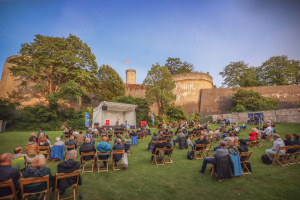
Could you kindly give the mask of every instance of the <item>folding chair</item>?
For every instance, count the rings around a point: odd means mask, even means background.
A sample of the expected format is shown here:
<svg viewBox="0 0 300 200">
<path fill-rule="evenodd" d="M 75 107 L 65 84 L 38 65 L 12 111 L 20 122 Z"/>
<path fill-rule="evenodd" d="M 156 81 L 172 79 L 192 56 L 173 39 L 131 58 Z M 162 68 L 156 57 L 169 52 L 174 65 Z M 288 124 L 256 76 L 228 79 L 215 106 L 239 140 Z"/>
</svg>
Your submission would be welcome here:
<svg viewBox="0 0 300 200">
<path fill-rule="evenodd" d="M 126 155 L 131 155 L 131 144 L 129 148 L 128 146 L 127 149 L 125 146 L 125 152 L 128 154 Z M 127 142 L 123 142 L 124 147 L 126 143 Z"/>
<path fill-rule="evenodd" d="M 269 141 L 272 142 L 273 141 L 272 134 L 273 136 L 273 131 L 271 131 L 266 137 L 265 141 Z"/>
<path fill-rule="evenodd" d="M 120 166 L 116 166 L 115 163 L 115 159 L 114 161 L 113 155 L 118 154 L 122 154 L 122 158 L 123 158 L 124 152 L 124 150 L 113 150 L 112 153 L 112 157 L 113 167 L 113 171 L 120 170 L 122 170 L 121 166 L 120 168 L 121 164 Z"/>
<path fill-rule="evenodd" d="M 168 160 L 164 159 L 164 163 L 166 164 L 171 163 L 173 163 L 172 159 L 171 159 L 173 152 L 174 147 L 170 147 L 172 148 L 165 148 L 164 151 L 164 155 L 166 156 L 168 156 Z M 168 155 L 166 155 L 166 151 L 170 151 L 170 155 L 168 152 Z"/>
<path fill-rule="evenodd" d="M 193 149 L 194 153 L 194 158 L 199 159 L 203 159 L 203 155 L 205 147 L 206 144 L 196 144 L 194 150 Z M 199 152 L 199 156 L 196 155 L 196 152 Z"/>
<path fill-rule="evenodd" d="M 288 162 L 289 165 L 297 164 L 297 161 L 292 157 L 293 153 L 297 150 L 296 145 L 292 145 L 294 146 L 286 146 L 286 157 L 285 157 L 287 162 Z M 288 153 L 289 150 L 293 151 L 290 153 Z"/>
<path fill-rule="evenodd" d="M 15 188 L 14 184 L 12 180 L 12 179 L 9 180 L 0 182 L 0 188 L 5 188 L 10 187 L 12 192 L 13 193 L 2 197 L 0 197 L 0 199 L 11 199 L 16 200 L 18 199 Z"/>
<path fill-rule="evenodd" d="M 286 159 L 285 160 L 286 152 L 286 148 L 285 146 L 283 147 L 279 147 L 275 154 L 269 153 L 272 157 L 273 155 L 273 160 L 272 164 L 279 164 L 283 167 L 289 165 Z M 279 154 L 281 150 L 284 150 L 285 152 L 285 154 L 279 155 Z"/>
<path fill-rule="evenodd" d="M 76 141 L 77 145 L 82 145 L 84 142 L 84 138 L 77 138 Z"/>
<path fill-rule="evenodd" d="M 261 143 L 262 135 L 258 135 L 256 141 L 256 145 L 257 147 L 261 147 L 263 145 Z"/>
<path fill-rule="evenodd" d="M 57 187 L 58 185 L 58 180 L 64 179 L 65 178 L 76 177 L 77 179 L 76 183 L 75 183 L 70 187 L 73 187 L 73 195 L 68 197 L 63 198 L 60 200 L 69 199 L 74 198 L 72 199 L 76 200 L 76 195 L 78 186 L 79 178 L 79 170 L 76 170 L 76 171 L 68 173 L 56 173 L 55 180 L 56 178 L 55 183 L 55 190 L 54 199 L 55 199 L 59 200 L 60 198 L 59 199 L 60 192 Z"/>
<path fill-rule="evenodd" d="M 15 159 L 12 159 L 11 167 L 16 168 L 20 171 L 25 171 L 25 170 L 27 166 L 27 164 L 25 156 L 21 157 Z"/>
<path fill-rule="evenodd" d="M 30 196 L 34 194 L 43 194 L 44 192 L 44 200 L 46 200 L 46 197 L 48 200 L 50 199 L 49 190 L 49 175 L 47 175 L 42 177 L 26 178 L 21 178 L 20 182 L 21 186 L 21 189 L 22 199 L 27 200 L 28 198 L 28 196 Z M 43 183 L 41 182 L 45 182 L 47 183 L 47 187 L 46 190 L 41 191 L 32 193 L 26 193 L 24 190 L 24 186 L 27 185 L 37 183 Z"/>
<path fill-rule="evenodd" d="M 69 134 L 67 134 L 63 133 L 63 139 L 66 140 L 69 138 Z"/>
<path fill-rule="evenodd" d="M 48 146 L 38 146 L 38 152 L 39 154 L 43 154 L 47 160 L 50 160 L 50 147 Z"/>
<path fill-rule="evenodd" d="M 82 173 L 87 172 L 93 172 L 93 168 L 95 163 L 95 152 L 81 152 L 81 156 L 82 168 Z M 92 167 L 91 170 L 86 170 L 85 172 L 85 163 L 87 163 L 90 162 L 92 163 Z M 92 156 L 92 158 L 88 160 L 84 160 L 83 157 L 85 156 Z"/>
<path fill-rule="evenodd" d="M 158 143 L 158 140 L 151 140 L 151 141 L 150 145 L 153 146 L 154 146 L 154 144 Z M 149 148 L 150 153 L 151 151 L 151 149 Z"/>
<path fill-rule="evenodd" d="M 35 147 L 25 147 L 25 151 L 28 156 L 31 157 L 31 155 L 32 155 L 36 156 L 38 153 L 38 149 Z"/>
<path fill-rule="evenodd" d="M 249 162 L 249 160 L 252 154 L 252 151 L 248 152 L 241 152 L 240 155 L 240 162 L 242 166 L 243 175 L 247 174 L 251 174 L 251 173 L 247 166 Z M 242 161 L 242 157 L 246 157 L 245 161 L 243 158 L 244 161 Z M 247 172 L 245 174 L 244 171 L 246 168 Z"/>
<path fill-rule="evenodd" d="M 210 153 L 211 148 L 212 146 L 212 142 L 209 143 L 209 145 L 208 143 L 206 147 L 203 151 L 203 156 L 206 158 L 211 158 L 212 157 Z"/>
<path fill-rule="evenodd" d="M 160 150 L 165 151 L 165 148 L 156 148 L 156 149 L 154 153 L 153 155 L 152 153 L 153 158 L 152 163 L 153 165 L 155 163 L 157 166 L 162 165 L 166 164 L 165 163 L 164 156 L 161 162 L 158 162 L 157 159 L 158 155 Z"/>
<path fill-rule="evenodd" d="M 107 166 L 109 166 L 109 162 L 111 153 L 111 151 L 109 151 L 105 153 L 98 152 L 97 155 L 97 159 L 96 157 L 97 161 L 97 165 L 98 173 L 101 172 L 108 172 L 109 167 Z M 104 162 L 102 161 L 106 161 L 106 169 L 101 169 L 101 161 Z M 100 156 L 102 155 L 108 155 L 108 158 L 104 160 L 100 160 L 99 157 Z"/>
<path fill-rule="evenodd" d="M 217 175 L 214 169 L 214 164 L 212 164 L 208 163 L 208 164 L 211 168 L 211 172 L 210 177 L 211 179 L 214 173 L 217 178 Z"/>
<path fill-rule="evenodd" d="M 300 161 L 297 160 L 300 158 L 299 156 L 300 152 L 300 145 L 293 145 L 295 146 L 295 150 L 292 155 L 293 156 L 294 154 L 294 158 L 293 158 L 296 162 L 297 163 L 298 163 L 299 165 Z"/>
<path fill-rule="evenodd" d="M 249 143 L 248 147 L 250 147 L 257 148 L 257 144 L 256 146 L 257 142 L 256 140 L 251 140 L 253 141 L 249 141 Z"/>
<path fill-rule="evenodd" d="M 67 157 L 67 152 L 70 150 L 75 150 L 75 145 L 65 145 L 65 151 L 64 160 L 66 161 L 67 160 L 66 155 Z M 68 151 L 68 149 L 69 149 L 69 150 Z"/>
</svg>

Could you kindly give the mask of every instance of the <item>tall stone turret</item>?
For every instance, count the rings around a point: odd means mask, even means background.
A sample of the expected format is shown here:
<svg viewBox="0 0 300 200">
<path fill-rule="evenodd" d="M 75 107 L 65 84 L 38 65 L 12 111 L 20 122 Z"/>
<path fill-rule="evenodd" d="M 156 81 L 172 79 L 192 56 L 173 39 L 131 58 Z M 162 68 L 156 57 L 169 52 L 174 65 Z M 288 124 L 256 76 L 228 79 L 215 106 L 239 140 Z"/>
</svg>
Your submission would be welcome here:
<svg viewBox="0 0 300 200">
<path fill-rule="evenodd" d="M 128 69 L 127 71 L 126 69 L 126 83 L 129 84 L 136 84 L 136 71 L 132 69 Z"/>
</svg>

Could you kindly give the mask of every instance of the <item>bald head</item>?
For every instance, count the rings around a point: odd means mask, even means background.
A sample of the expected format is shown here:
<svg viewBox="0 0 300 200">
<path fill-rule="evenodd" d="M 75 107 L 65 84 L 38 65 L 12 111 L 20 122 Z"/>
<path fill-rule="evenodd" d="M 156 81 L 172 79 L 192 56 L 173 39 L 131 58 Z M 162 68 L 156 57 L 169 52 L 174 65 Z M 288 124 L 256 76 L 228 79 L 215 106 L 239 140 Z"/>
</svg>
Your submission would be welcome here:
<svg viewBox="0 0 300 200">
<path fill-rule="evenodd" d="M 5 153 L 0 156 L 0 161 L 1 165 L 9 165 L 11 163 L 12 159 L 12 154 L 8 153 Z"/>
<path fill-rule="evenodd" d="M 90 138 L 85 138 L 85 143 L 90 143 L 91 142 Z"/>
<path fill-rule="evenodd" d="M 105 136 L 103 136 L 102 139 L 103 142 L 107 142 L 107 137 Z"/>
</svg>

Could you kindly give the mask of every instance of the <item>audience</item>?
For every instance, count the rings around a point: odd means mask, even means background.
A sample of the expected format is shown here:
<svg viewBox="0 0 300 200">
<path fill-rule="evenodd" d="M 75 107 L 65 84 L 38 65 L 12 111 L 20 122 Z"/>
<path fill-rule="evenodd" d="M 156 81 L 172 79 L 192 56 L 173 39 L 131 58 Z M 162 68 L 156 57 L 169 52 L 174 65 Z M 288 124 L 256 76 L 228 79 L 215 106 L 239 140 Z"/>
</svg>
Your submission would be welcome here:
<svg viewBox="0 0 300 200">
<path fill-rule="evenodd" d="M 13 169 L 10 165 L 12 161 L 13 157 L 10 153 L 5 153 L 0 156 L 0 165 L 0 182 L 10 180 L 8 179 L 12 179 L 16 190 L 18 193 L 20 189 L 20 185 L 19 180 L 22 176 L 18 169 L 14 168 Z M 0 197 L 6 196 L 11 194 L 12 192 L 10 188 L 0 188 Z"/>
<path fill-rule="evenodd" d="M 28 167 L 23 174 L 23 176 L 24 178 L 41 177 L 48 175 L 49 175 L 49 183 L 50 187 L 52 187 L 53 181 L 53 177 L 49 168 L 45 167 L 46 161 L 46 159 L 44 155 L 40 154 L 38 154 L 33 160 L 31 164 L 32 165 Z M 40 182 L 42 183 L 38 183 L 27 185 L 24 188 L 24 192 L 28 193 L 32 193 L 42 191 L 47 189 L 47 183 L 45 182 Z M 37 198 L 40 199 L 43 197 L 39 194 L 37 194 Z"/>
<path fill-rule="evenodd" d="M 247 141 L 255 141 L 258 134 L 258 132 L 256 128 L 252 128 L 252 132 L 250 133 L 249 134 L 250 137 L 246 139 L 243 140 Z"/>
<path fill-rule="evenodd" d="M 178 129 L 178 134 L 176 139 L 174 140 L 173 138 L 172 142 L 173 140 L 173 145 L 175 149 L 176 147 L 176 143 L 180 141 L 179 140 L 180 138 L 184 138 L 185 136 L 183 132 L 182 133 L 182 129 Z"/>
<path fill-rule="evenodd" d="M 75 150 L 72 150 L 68 151 L 66 156 L 67 160 L 62 162 L 57 165 L 57 173 L 68 173 L 73 172 L 80 169 L 80 162 L 75 161 L 75 160 L 77 156 L 77 151 Z M 65 193 L 65 189 L 66 189 L 73 185 L 73 184 L 77 183 L 77 177 L 68 177 L 70 178 L 66 178 L 58 180 L 57 185 L 58 183 L 57 187 L 60 192 L 61 196 L 62 195 Z M 80 175 L 79 178 L 79 185 L 82 185 L 82 180 Z"/>
<path fill-rule="evenodd" d="M 155 143 L 154 147 L 152 151 L 152 154 L 154 154 L 156 150 L 156 148 L 163 148 L 167 145 L 164 143 L 163 144 L 162 137 L 159 136 L 158 139 L 158 143 Z M 153 160 L 153 156 L 152 155 L 151 160 Z"/>
<path fill-rule="evenodd" d="M 265 141 L 263 140 L 267 137 L 265 136 L 268 136 L 272 131 L 271 123 L 267 123 L 267 125 L 266 123 L 267 127 L 263 132 L 262 130 L 262 135 L 264 139 L 261 141 Z"/>
<path fill-rule="evenodd" d="M 107 137 L 105 136 L 103 137 L 102 138 L 102 142 L 98 143 L 97 146 L 96 145 L 98 151 L 102 153 L 106 153 L 110 151 L 112 152 L 112 148 L 110 144 L 107 141 Z M 109 155 L 101 155 L 97 158 L 99 158 L 99 160 L 104 160 L 108 159 Z M 103 167 L 106 167 L 107 164 L 106 161 L 103 161 L 104 165 Z"/>
<path fill-rule="evenodd" d="M 121 138 L 116 138 L 116 143 L 113 147 L 113 150 L 124 150 L 125 148 L 123 144 L 120 143 L 122 142 Z M 114 154 L 113 157 L 115 164 L 116 165 L 118 166 L 119 159 L 120 161 L 122 158 L 122 154 Z"/>
<path fill-rule="evenodd" d="M 284 143 L 278 134 L 273 134 L 273 136 L 274 140 L 273 145 L 270 149 L 266 149 L 266 153 L 272 161 L 274 159 L 272 158 L 274 157 L 270 156 L 270 152 L 272 154 L 276 154 L 277 151 L 279 147 L 284 147 L 285 145 Z M 282 155 L 286 152 L 283 150 L 282 149 L 279 153 L 279 155 Z"/>
</svg>

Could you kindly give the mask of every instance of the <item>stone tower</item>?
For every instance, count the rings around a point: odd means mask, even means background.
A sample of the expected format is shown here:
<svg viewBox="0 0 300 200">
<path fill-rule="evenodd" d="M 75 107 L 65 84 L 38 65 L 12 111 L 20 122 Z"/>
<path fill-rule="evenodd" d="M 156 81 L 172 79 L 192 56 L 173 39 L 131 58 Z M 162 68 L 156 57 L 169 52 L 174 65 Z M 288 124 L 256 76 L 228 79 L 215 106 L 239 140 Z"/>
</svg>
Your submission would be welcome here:
<svg viewBox="0 0 300 200">
<path fill-rule="evenodd" d="M 136 71 L 132 69 L 128 69 L 127 71 L 126 69 L 126 83 L 129 84 L 136 84 Z"/>
</svg>

